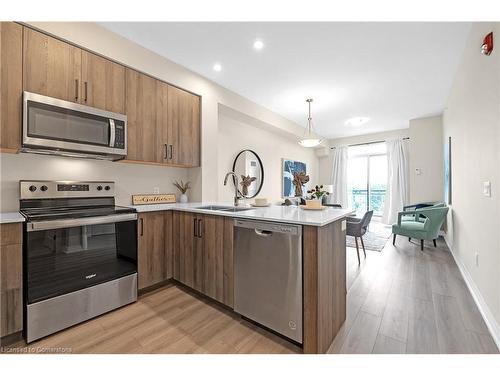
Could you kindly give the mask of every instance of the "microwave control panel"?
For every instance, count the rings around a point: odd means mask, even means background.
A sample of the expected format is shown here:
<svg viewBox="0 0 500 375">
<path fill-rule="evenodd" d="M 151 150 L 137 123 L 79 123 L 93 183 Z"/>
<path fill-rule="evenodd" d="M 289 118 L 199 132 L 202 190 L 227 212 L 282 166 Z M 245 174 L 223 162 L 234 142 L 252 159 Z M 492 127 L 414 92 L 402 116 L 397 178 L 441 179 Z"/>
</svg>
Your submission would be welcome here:
<svg viewBox="0 0 500 375">
<path fill-rule="evenodd" d="M 125 125 L 123 121 L 115 120 L 116 127 L 115 130 L 115 139 L 114 148 L 124 149 L 125 147 Z"/>
</svg>

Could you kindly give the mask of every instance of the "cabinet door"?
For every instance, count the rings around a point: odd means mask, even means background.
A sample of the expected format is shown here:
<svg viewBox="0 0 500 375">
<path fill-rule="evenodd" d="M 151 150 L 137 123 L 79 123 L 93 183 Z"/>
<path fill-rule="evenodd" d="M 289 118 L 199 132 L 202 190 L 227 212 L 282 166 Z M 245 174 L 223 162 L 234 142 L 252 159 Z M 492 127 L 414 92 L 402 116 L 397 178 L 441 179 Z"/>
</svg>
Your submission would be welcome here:
<svg viewBox="0 0 500 375">
<path fill-rule="evenodd" d="M 156 146 L 157 142 L 156 135 L 156 80 L 152 78 L 131 69 L 126 69 L 126 112 L 128 120 L 127 131 L 128 148 L 127 153 L 127 159 L 136 161 L 155 162 L 157 159 Z"/>
<path fill-rule="evenodd" d="M 175 163 L 173 156 L 173 151 L 174 151 L 172 142 L 173 136 L 170 129 L 168 119 L 168 89 L 169 85 L 161 81 L 156 81 L 156 130 L 157 134 L 156 155 L 156 161 L 160 163 L 165 163 L 170 164 Z"/>
<path fill-rule="evenodd" d="M 160 211 L 140 214 L 138 220 L 138 275 L 138 289 L 142 289 L 164 281 L 166 277 L 165 266 L 165 232 L 164 213 Z"/>
<path fill-rule="evenodd" d="M 22 225 L 18 223 L 11 224 L 0 224 L 0 231 L 0 314 L 1 318 L 0 331 L 0 338 L 22 330 L 23 326 L 23 309 L 22 286 Z"/>
<path fill-rule="evenodd" d="M 22 26 L 12 22 L 0 22 L 0 131 L 1 135 L 0 142 L 0 148 L 18 150 L 21 146 L 21 137 L 22 117 L 21 113 L 22 105 Z"/>
<path fill-rule="evenodd" d="M 81 102 L 80 82 L 81 84 L 81 59 L 82 51 L 78 48 L 28 28 L 24 28 L 23 45 L 23 84 L 24 90 L 68 101 Z"/>
<path fill-rule="evenodd" d="M 202 264 L 203 272 L 203 287 L 202 292 L 208 296 L 223 303 L 223 268 L 224 264 L 223 243 L 224 217 L 212 215 L 200 215 L 201 225 L 201 241 L 203 243 L 201 254 L 203 258 Z"/>
<path fill-rule="evenodd" d="M 164 226 L 165 240 L 164 238 L 165 244 L 165 261 L 164 259 L 165 267 L 165 278 L 169 279 L 173 277 L 173 260 L 174 256 L 173 245 L 173 211 L 165 211 L 164 214 L 165 228 Z"/>
<path fill-rule="evenodd" d="M 167 138 L 172 148 L 172 155 L 170 159 L 172 163 L 190 166 L 200 166 L 200 97 L 169 85 L 168 90 L 168 127 L 167 131 L 169 135 Z"/>
<path fill-rule="evenodd" d="M 197 218 L 195 214 L 184 212 L 177 212 L 173 213 L 174 250 L 174 278 L 187 286 L 194 288 L 194 261 L 195 247 L 197 243 L 195 235 L 195 230 L 197 227 Z"/>
<path fill-rule="evenodd" d="M 82 72 L 81 103 L 87 105 L 113 112 L 120 113 L 125 113 L 125 67 L 106 59 L 86 51 L 82 51 Z"/>
</svg>

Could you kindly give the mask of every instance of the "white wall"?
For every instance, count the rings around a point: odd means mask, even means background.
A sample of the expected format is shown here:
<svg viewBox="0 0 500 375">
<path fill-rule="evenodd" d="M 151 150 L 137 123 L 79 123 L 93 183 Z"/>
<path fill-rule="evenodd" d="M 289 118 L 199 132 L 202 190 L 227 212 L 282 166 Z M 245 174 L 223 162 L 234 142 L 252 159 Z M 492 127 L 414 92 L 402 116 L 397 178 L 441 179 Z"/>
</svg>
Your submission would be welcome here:
<svg viewBox="0 0 500 375">
<path fill-rule="evenodd" d="M 443 118 L 443 142 L 452 137 L 452 208 L 448 220 L 448 231 L 446 238 L 458 262 L 464 269 L 472 289 L 476 291 L 476 297 L 492 327 L 498 344 L 500 345 L 500 253 L 499 236 L 500 230 L 499 203 L 500 165 L 499 161 L 500 113 L 500 52 L 498 42 L 491 56 L 480 55 L 480 46 L 485 35 L 494 30 L 497 42 L 500 35 L 500 23 L 474 23 L 447 103 Z M 483 185 L 484 181 L 490 181 L 492 188 L 491 197 L 483 196 Z M 479 254 L 479 262 L 476 266 L 475 252 Z"/>
<path fill-rule="evenodd" d="M 201 168 L 192 168 L 187 173 L 190 180 L 193 184 L 192 199 L 199 200 L 217 200 L 218 189 L 213 187 L 222 184 L 218 179 L 218 173 L 214 173 L 218 162 L 218 152 L 217 147 L 212 147 L 217 143 L 218 123 L 218 105 L 222 104 L 266 123 L 282 132 L 295 137 L 302 135 L 303 128 L 279 115 L 231 91 L 226 89 L 191 71 L 94 23 L 86 22 L 29 22 L 32 26 L 71 42 L 138 70 L 149 74 L 202 96 Z M 142 176 L 141 169 L 137 169 L 138 176 Z M 12 194 L 9 199 L 17 199 Z M 178 173 L 165 171 L 160 173 Z"/>
<path fill-rule="evenodd" d="M 275 132 L 271 132 L 265 126 L 257 126 L 244 116 L 240 116 L 232 111 L 222 110 L 219 115 L 219 130 L 217 144 L 219 150 L 218 157 L 218 170 L 217 187 L 219 199 L 232 203 L 234 192 L 233 186 L 223 186 L 222 182 L 226 173 L 231 170 L 235 156 L 242 150 L 251 149 L 259 155 L 264 167 L 264 183 L 261 191 L 258 196 L 267 198 L 271 202 L 277 202 L 281 200 L 282 183 L 281 178 L 281 168 L 282 158 L 287 158 L 307 163 L 307 172 L 310 177 L 309 185 L 316 184 L 318 180 L 318 159 L 315 155 L 314 150 L 300 147 L 297 142 Z"/>
<path fill-rule="evenodd" d="M 414 203 L 434 201 L 443 201 L 443 186 L 444 181 L 443 174 L 443 139 L 442 116 L 429 117 L 410 120 L 409 137 L 410 135 L 409 150 L 410 203 Z M 420 176 L 416 172 L 416 168 L 420 169 Z"/>
<path fill-rule="evenodd" d="M 0 154 L 1 177 L 0 190 L 0 212 L 18 211 L 19 207 L 19 180 L 31 180 L 35 179 L 44 180 L 108 180 L 116 182 L 116 202 L 120 205 L 126 205 L 131 204 L 131 195 L 141 193 L 154 193 L 154 187 L 158 187 L 161 193 L 178 193 L 177 189 L 171 184 L 175 180 L 188 180 L 188 170 L 181 168 L 167 168 L 159 166 L 153 166 L 94 160 L 81 159 L 43 155 L 21 154 Z"/>
</svg>

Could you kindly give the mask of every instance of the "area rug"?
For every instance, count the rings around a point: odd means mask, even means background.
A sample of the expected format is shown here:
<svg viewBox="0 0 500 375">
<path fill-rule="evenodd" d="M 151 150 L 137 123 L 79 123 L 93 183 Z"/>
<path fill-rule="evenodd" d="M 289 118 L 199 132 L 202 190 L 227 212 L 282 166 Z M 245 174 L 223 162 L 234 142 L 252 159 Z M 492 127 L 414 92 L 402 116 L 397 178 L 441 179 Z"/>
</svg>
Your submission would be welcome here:
<svg viewBox="0 0 500 375">
<path fill-rule="evenodd" d="M 365 250 L 378 251 L 378 252 L 382 251 L 391 234 L 391 230 L 390 227 L 384 227 L 380 225 L 377 225 L 376 231 L 367 231 L 363 237 L 363 241 L 365 246 Z M 354 248 L 356 247 L 354 237 L 350 236 L 346 236 L 346 246 Z M 362 249 L 361 241 L 358 239 L 359 248 Z"/>
</svg>

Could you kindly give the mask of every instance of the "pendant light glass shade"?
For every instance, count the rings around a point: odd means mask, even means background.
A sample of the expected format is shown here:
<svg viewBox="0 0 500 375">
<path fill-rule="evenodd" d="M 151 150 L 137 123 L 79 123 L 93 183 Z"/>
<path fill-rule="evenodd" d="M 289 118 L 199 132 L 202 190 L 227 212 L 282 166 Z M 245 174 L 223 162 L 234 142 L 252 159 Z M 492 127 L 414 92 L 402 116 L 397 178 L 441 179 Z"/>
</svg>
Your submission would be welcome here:
<svg viewBox="0 0 500 375">
<path fill-rule="evenodd" d="M 318 146 L 322 143 L 323 139 L 322 139 L 315 137 L 313 130 L 312 120 L 311 113 L 311 103 L 314 99 L 307 99 L 306 102 L 308 103 L 309 111 L 308 122 L 304 135 L 300 141 L 298 142 L 301 146 L 309 148 Z"/>
</svg>

